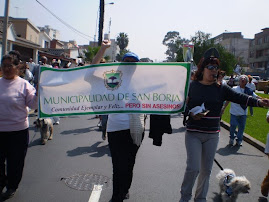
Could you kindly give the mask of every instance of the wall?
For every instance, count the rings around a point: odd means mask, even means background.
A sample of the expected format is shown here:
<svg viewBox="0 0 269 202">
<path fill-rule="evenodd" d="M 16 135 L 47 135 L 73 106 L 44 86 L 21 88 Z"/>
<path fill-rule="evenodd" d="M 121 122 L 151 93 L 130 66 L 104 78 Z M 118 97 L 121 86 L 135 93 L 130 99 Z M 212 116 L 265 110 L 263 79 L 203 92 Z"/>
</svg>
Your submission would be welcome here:
<svg viewBox="0 0 269 202">
<path fill-rule="evenodd" d="M 30 24 L 27 24 L 26 31 L 26 39 L 33 42 L 34 43 L 38 44 L 39 42 L 39 30 L 38 32 L 35 28 L 34 30 Z"/>
</svg>

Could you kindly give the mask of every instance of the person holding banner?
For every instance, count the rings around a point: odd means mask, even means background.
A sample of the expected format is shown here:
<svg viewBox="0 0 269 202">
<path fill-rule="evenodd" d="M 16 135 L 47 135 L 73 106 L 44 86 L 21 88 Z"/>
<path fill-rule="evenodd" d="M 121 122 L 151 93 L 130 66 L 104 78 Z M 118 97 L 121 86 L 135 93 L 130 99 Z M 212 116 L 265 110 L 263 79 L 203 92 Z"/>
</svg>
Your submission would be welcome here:
<svg viewBox="0 0 269 202">
<path fill-rule="evenodd" d="M 1 69 L 3 76 L 0 80 L 0 135 L 1 139 L 0 144 L 0 191 L 4 200 L 13 197 L 18 187 L 22 177 L 25 157 L 27 152 L 29 137 L 29 129 L 28 113 L 27 106 L 33 109 L 37 108 L 38 99 L 35 88 L 30 83 L 24 79 L 19 77 L 18 75 L 21 64 L 20 63 L 20 54 L 11 54 L 4 55 L 1 61 Z M 6 187 L 6 192 L 2 194 L 2 190 Z"/>
<path fill-rule="evenodd" d="M 99 115 L 100 122 L 99 123 L 101 124 L 102 138 L 104 140 L 106 140 L 107 136 L 106 132 L 107 124 L 108 115 Z M 101 63 L 106 63 L 106 61 L 103 57 L 100 62 Z"/>
<path fill-rule="evenodd" d="M 187 155 L 187 164 L 181 189 L 181 197 L 180 202 L 190 201 L 192 194 L 192 189 L 198 176 L 197 188 L 195 194 L 194 201 L 205 202 L 209 186 L 209 181 L 216 151 L 219 139 L 220 127 L 220 117 L 223 104 L 224 101 L 231 101 L 242 105 L 258 107 L 269 106 L 269 99 L 257 99 L 248 95 L 236 92 L 227 85 L 218 84 L 217 77 L 220 63 L 218 49 L 212 48 L 207 50 L 198 65 L 198 69 L 194 77 L 194 81 L 190 82 L 187 107 L 189 110 L 189 117 L 186 123 L 185 144 Z"/>
<path fill-rule="evenodd" d="M 133 175 L 133 170 L 137 153 L 144 136 L 144 128 L 141 134 L 137 134 L 141 137 L 137 143 L 131 134 L 130 128 L 132 124 L 132 114 L 125 114 L 109 114 L 107 124 L 108 141 L 112 159 L 113 171 L 113 189 L 112 202 L 121 202 L 125 199 L 129 199 L 129 189 L 131 186 Z M 101 46 L 101 47 L 93 60 L 92 64 L 98 64 L 103 56 L 105 51 L 110 45 L 110 41 L 104 41 Z M 129 52 L 124 55 L 122 61 L 125 62 L 138 62 L 139 58 L 136 54 Z M 139 115 L 138 113 L 134 115 Z"/>
</svg>

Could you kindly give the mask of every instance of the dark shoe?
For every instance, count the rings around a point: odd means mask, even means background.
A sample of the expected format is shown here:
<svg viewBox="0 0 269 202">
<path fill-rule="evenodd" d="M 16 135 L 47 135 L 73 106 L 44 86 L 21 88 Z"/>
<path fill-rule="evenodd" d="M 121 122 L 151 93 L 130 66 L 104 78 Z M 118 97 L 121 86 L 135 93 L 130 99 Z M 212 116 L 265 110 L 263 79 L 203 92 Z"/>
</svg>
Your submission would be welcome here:
<svg viewBox="0 0 269 202">
<path fill-rule="evenodd" d="M 104 132 L 102 132 L 102 139 L 105 140 L 106 140 L 106 133 Z"/>
<path fill-rule="evenodd" d="M 237 141 L 236 146 L 240 146 L 241 147 L 242 146 L 242 142 L 238 142 Z"/>
<path fill-rule="evenodd" d="M 0 186 L 0 193 L 1 195 L 5 186 Z"/>
<path fill-rule="evenodd" d="M 8 199 L 13 197 L 15 195 L 16 191 L 16 189 L 7 189 L 7 191 L 6 192 L 2 194 L 2 198 L 4 199 Z"/>
<path fill-rule="evenodd" d="M 126 199 L 129 199 L 130 197 L 129 192 L 125 195 L 124 200 Z"/>
</svg>

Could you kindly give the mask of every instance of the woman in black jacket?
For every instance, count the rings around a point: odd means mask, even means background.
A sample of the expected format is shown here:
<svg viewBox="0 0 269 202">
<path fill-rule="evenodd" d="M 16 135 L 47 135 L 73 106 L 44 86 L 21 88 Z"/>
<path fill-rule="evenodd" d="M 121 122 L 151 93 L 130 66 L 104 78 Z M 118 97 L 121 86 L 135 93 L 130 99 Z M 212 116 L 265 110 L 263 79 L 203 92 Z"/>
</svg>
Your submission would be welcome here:
<svg viewBox="0 0 269 202">
<path fill-rule="evenodd" d="M 192 112 L 189 113 L 189 118 L 186 124 L 185 144 L 187 153 L 187 165 L 181 189 L 181 197 L 180 202 L 189 201 L 192 195 L 192 190 L 197 176 L 199 176 L 194 201 L 206 201 L 206 197 L 209 185 L 209 180 L 219 139 L 220 125 L 220 118 L 223 102 L 227 100 L 244 105 L 258 107 L 269 106 L 269 99 L 257 99 L 245 94 L 239 94 L 232 90 L 229 86 L 218 84 L 217 79 L 220 64 L 218 51 L 213 47 L 205 52 L 204 56 L 200 61 L 198 65 L 198 69 L 195 75 L 193 83 L 191 82 L 189 90 L 187 107 L 191 112 L 194 107 L 200 106 L 204 106 L 204 110 L 200 113 L 196 114 Z"/>
</svg>

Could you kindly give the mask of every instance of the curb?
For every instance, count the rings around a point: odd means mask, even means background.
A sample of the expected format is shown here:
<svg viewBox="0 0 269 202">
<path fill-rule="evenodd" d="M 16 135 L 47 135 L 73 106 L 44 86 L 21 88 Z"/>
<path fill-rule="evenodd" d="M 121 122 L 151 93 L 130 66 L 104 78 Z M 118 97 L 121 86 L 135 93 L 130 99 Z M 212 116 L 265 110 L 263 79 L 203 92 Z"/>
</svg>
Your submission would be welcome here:
<svg viewBox="0 0 269 202">
<path fill-rule="evenodd" d="M 249 135 L 245 133 L 243 135 L 243 140 L 248 143 L 250 144 L 259 150 L 264 153 L 265 148 L 265 144 L 255 139 Z M 222 120 L 221 119 L 220 125 L 224 128 L 229 131 L 230 129 L 230 124 Z"/>
</svg>

